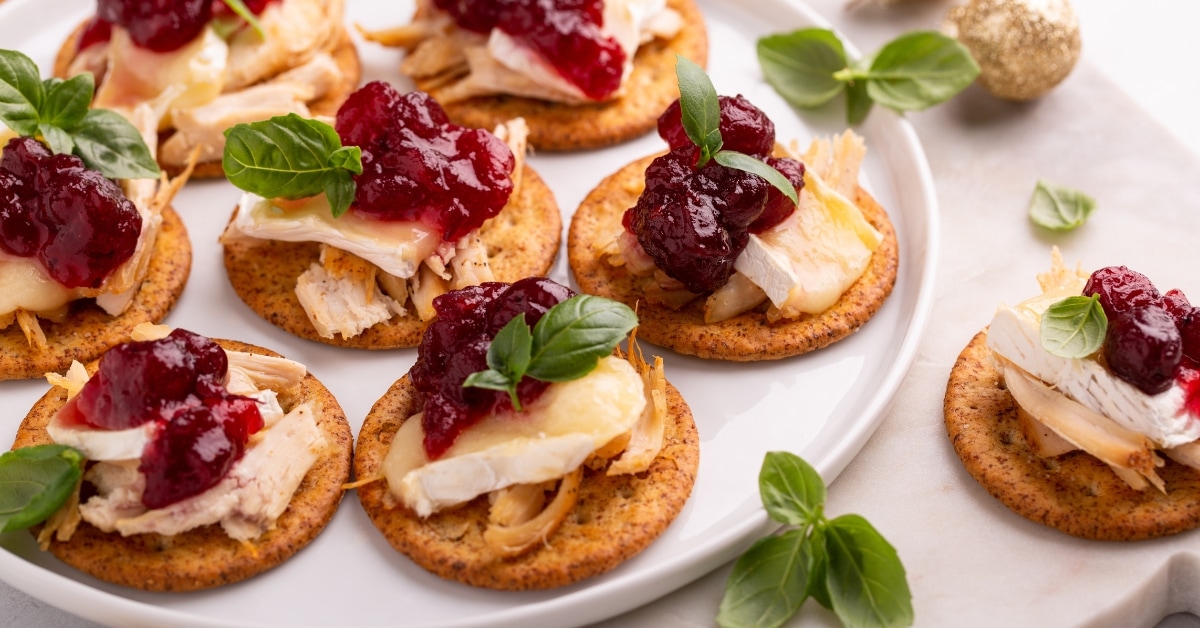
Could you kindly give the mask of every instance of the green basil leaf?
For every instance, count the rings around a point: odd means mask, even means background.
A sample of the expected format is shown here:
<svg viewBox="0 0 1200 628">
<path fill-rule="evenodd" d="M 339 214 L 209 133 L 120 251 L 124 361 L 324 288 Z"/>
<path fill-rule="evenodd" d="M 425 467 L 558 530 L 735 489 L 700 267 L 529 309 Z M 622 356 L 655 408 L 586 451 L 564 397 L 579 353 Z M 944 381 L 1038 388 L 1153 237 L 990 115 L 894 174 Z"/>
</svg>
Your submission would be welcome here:
<svg viewBox="0 0 1200 628">
<path fill-rule="evenodd" d="M 1106 335 L 1108 322 L 1103 308 L 1099 302 L 1099 295 L 1068 297 L 1052 305 L 1042 314 L 1039 332 L 1041 344 L 1044 350 L 1056 356 L 1067 358 L 1084 358 L 1096 352 L 1102 344 Z"/>
<path fill-rule="evenodd" d="M 80 157 L 86 166 L 99 171 L 107 177 L 117 179 L 155 178 L 159 176 L 159 169 L 141 135 L 131 123 L 119 114 L 109 110 L 91 109 L 75 127 L 68 130 L 75 144 L 75 154 Z"/>
<path fill-rule="evenodd" d="M 721 165 L 761 176 L 791 200 L 793 204 L 798 203 L 798 194 L 788 179 L 781 173 L 761 160 L 739 152 L 727 150 L 717 152 L 713 159 Z"/>
<path fill-rule="evenodd" d="M 809 554 L 810 560 L 808 568 L 808 587 L 807 594 L 825 608 L 832 610 L 832 603 L 827 583 L 828 565 L 829 561 L 826 549 L 824 526 L 817 525 L 813 527 L 809 537 Z"/>
<path fill-rule="evenodd" d="M 295 113 L 248 124 L 239 124 L 225 131 L 226 143 L 222 164 L 228 180 L 240 189 L 268 198 L 301 198 L 331 191 L 335 195 L 329 199 L 335 216 L 342 213 L 352 200 L 353 181 L 349 176 L 349 172 L 361 172 L 361 151 L 343 150 L 339 136 L 330 125 L 314 120 L 303 119 Z"/>
<path fill-rule="evenodd" d="M 866 118 L 874 104 L 867 92 L 868 81 L 860 79 L 849 83 L 846 88 L 847 110 L 847 123 L 853 126 L 861 124 Z"/>
<path fill-rule="evenodd" d="M 815 108 L 828 102 L 844 89 L 844 83 L 832 76 L 847 66 L 847 57 L 841 40 L 829 29 L 807 28 L 784 34 L 771 35 L 757 40 L 757 56 L 765 79 L 784 99 L 794 106 L 801 108 Z"/>
<path fill-rule="evenodd" d="M 323 190 L 331 209 L 331 214 L 334 218 L 338 218 L 346 212 L 353 203 L 356 193 L 356 185 L 350 174 L 345 171 L 325 175 Z"/>
<path fill-rule="evenodd" d="M 356 175 L 362 174 L 363 170 L 361 158 L 361 148 L 358 146 L 342 146 L 331 153 L 329 159 L 329 163 L 332 167 L 346 171 Z"/>
<path fill-rule="evenodd" d="M 75 490 L 82 474 L 83 456 L 78 450 L 63 445 L 42 445 L 14 450 L 0 455 L 0 533 L 25 528 L 42 522 L 60 508 Z"/>
<path fill-rule="evenodd" d="M 806 599 L 809 575 L 807 568 L 812 561 L 809 555 L 811 543 L 807 540 L 803 530 L 793 529 L 780 535 L 762 538 L 737 560 L 726 586 L 716 620 L 718 625 L 726 628 L 747 626 L 766 627 L 780 626 L 796 613 Z"/>
<path fill-rule="evenodd" d="M 226 5 L 239 17 L 242 19 L 256 31 L 261 38 L 265 39 L 266 35 L 262 26 L 253 12 L 240 0 L 223 0 Z"/>
<path fill-rule="evenodd" d="M 949 99 L 974 81 L 981 69 L 964 46 L 954 39 L 933 31 L 918 31 L 905 34 L 887 44 L 876 54 L 866 75 L 868 79 L 867 92 L 874 102 L 896 110 L 905 111 L 924 109 Z"/>
<path fill-rule="evenodd" d="M 698 65 L 682 56 L 676 55 L 676 71 L 680 94 L 681 122 L 687 135 L 701 150 L 701 156 L 698 167 L 702 166 L 715 154 L 719 151 L 723 143 L 720 132 L 720 111 L 718 95 L 709 77 Z"/>
<path fill-rule="evenodd" d="M 82 73 L 64 81 L 55 79 L 47 80 L 44 84 L 46 91 L 44 103 L 39 113 L 39 121 L 42 126 L 52 125 L 68 131 L 72 129 L 84 119 L 89 108 L 94 90 L 94 80 L 91 73 Z M 61 151 L 56 148 L 55 152 L 69 154 L 70 150 Z"/>
<path fill-rule="evenodd" d="M 515 383 L 509 377 L 499 370 L 493 369 L 488 369 L 470 374 L 464 381 L 462 387 L 472 387 L 502 391 L 508 391 L 515 388 Z"/>
<path fill-rule="evenodd" d="M 825 544 L 828 557 L 827 585 L 834 612 L 845 625 L 874 627 L 910 626 L 913 621 L 911 596 L 904 569 L 894 548 L 864 519 L 857 515 L 844 515 L 829 522 L 826 531 Z"/>
<path fill-rule="evenodd" d="M 637 324 L 637 317 L 629 307 L 613 300 L 587 295 L 579 295 L 557 304 L 544 314 L 533 328 L 532 355 L 527 374 L 540 381 L 561 382 L 579 378 L 592 370 L 600 358 L 609 355 Z"/>
<path fill-rule="evenodd" d="M 39 113 L 45 97 L 45 89 L 38 68 L 28 56 L 13 50 L 0 50 L 0 121 L 17 133 L 24 136 L 34 136 L 38 134 Z"/>
<path fill-rule="evenodd" d="M 57 126 L 46 124 L 39 124 L 39 131 L 42 136 L 55 154 L 70 154 L 73 152 L 75 145 L 74 141 L 68 132 Z"/>
<path fill-rule="evenodd" d="M 826 488 L 820 475 L 804 460 L 789 452 L 775 451 L 766 453 L 759 475 L 759 490 L 764 507 L 774 520 L 791 525 L 811 525 L 821 519 L 826 495 Z"/>
<path fill-rule="evenodd" d="M 513 380 L 519 381 L 524 375 L 530 365 L 533 340 L 533 336 L 526 322 L 525 313 L 520 313 L 506 324 L 494 337 L 489 347 L 486 360 L 489 367 L 509 374 Z"/>
<path fill-rule="evenodd" d="M 1080 191 L 1039 180 L 1029 205 L 1029 217 L 1037 225 L 1048 229 L 1062 231 L 1071 230 L 1084 224 L 1096 206 L 1095 200 Z"/>
</svg>

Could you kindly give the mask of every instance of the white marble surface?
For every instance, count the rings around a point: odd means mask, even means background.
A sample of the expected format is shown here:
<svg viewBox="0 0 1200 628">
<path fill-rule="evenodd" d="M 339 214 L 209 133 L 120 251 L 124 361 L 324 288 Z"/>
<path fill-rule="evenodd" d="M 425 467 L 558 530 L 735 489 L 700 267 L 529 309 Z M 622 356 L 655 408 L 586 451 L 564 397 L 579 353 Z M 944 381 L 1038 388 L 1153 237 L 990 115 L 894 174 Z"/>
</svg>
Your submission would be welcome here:
<svg viewBox="0 0 1200 628">
<path fill-rule="evenodd" d="M 1188 99 L 1196 92 L 1189 61 L 1195 57 L 1194 26 L 1200 18 L 1200 3 L 1171 0 L 1143 0 L 1135 5 L 1115 0 L 1074 0 L 1083 25 L 1084 53 L 1077 71 L 1049 96 L 1029 105 L 1001 104 L 974 87 L 946 106 L 911 116 L 929 155 L 939 192 L 943 239 L 937 304 L 917 361 L 878 432 L 830 489 L 829 514 L 856 512 L 868 517 L 896 546 L 908 570 L 918 626 L 995 625 L 1096 625 L 1153 626 L 1170 613 L 1200 610 L 1200 565 L 1192 552 L 1196 533 L 1146 543 L 1112 544 L 1079 541 L 1021 519 L 987 496 L 962 470 L 945 439 L 940 410 L 946 376 L 955 356 L 973 332 L 985 324 L 998 300 L 1018 300 L 1034 289 L 1033 275 L 1045 266 L 1047 249 L 1054 243 L 1086 267 L 1124 263 L 1194 295 L 1200 294 L 1200 281 L 1182 263 L 1200 226 L 1200 192 L 1193 188 L 1200 175 L 1200 124 Z M 952 0 L 910 0 L 901 7 L 885 10 L 869 5 L 850 13 L 842 12 L 842 0 L 809 0 L 863 50 L 871 50 L 902 31 L 936 26 Z M 1026 226 L 1023 209 L 1038 176 L 1078 187 L 1096 196 L 1101 205 L 1087 226 L 1065 237 L 1047 238 Z M 728 565 L 668 597 L 609 622 L 613 626 L 702 626 L 712 624 Z M 0 584 L 0 626 L 92 626 Z M 797 625 L 837 625 L 832 616 L 810 602 L 793 623 Z M 1172 617 L 1168 624 L 1189 624 L 1186 618 Z"/>
</svg>

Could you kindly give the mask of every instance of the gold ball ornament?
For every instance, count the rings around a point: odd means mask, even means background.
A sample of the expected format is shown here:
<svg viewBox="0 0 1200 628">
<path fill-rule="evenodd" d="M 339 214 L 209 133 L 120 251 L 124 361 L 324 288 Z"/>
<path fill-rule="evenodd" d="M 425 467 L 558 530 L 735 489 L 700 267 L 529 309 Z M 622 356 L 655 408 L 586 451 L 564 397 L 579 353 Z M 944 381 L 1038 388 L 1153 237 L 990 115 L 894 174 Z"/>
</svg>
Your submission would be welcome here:
<svg viewBox="0 0 1200 628">
<path fill-rule="evenodd" d="M 1077 17 L 1067 0 L 969 0 L 966 4 L 951 8 L 944 20 L 943 31 L 969 49 L 981 69 L 978 81 L 987 91 L 1001 98 L 1020 101 L 1034 99 L 1048 92 L 1070 73 L 1079 57 L 1081 45 L 1080 29 Z"/>
</svg>

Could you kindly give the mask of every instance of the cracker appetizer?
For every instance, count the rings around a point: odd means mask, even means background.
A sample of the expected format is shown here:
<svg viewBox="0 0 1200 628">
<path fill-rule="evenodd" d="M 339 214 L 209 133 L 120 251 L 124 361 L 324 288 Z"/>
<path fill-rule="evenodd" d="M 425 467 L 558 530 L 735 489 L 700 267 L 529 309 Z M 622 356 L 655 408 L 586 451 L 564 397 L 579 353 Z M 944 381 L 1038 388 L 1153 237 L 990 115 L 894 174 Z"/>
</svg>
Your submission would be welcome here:
<svg viewBox="0 0 1200 628">
<path fill-rule="evenodd" d="M 62 79 L 90 71 L 97 80 L 96 107 L 131 108 L 141 102 L 154 102 L 163 114 L 159 126 L 162 136 L 157 158 L 165 171 L 180 172 L 198 150 L 197 177 L 220 177 L 224 130 L 236 124 L 292 113 L 304 116 L 331 115 L 359 82 L 361 72 L 357 52 L 343 25 L 343 0 L 246 0 L 242 3 L 222 0 L 177 0 L 151 3 L 128 0 L 97 0 L 96 14 L 77 29 L 60 48 L 53 72 Z"/>
<path fill-rule="evenodd" d="M 519 115 L 530 124 L 530 144 L 540 150 L 576 150 L 606 146 L 644 134 L 653 128 L 656 117 L 678 94 L 672 70 L 676 54 L 704 65 L 707 55 L 707 37 L 703 18 L 692 0 L 596 0 L 573 2 L 419 0 L 412 23 L 397 28 L 363 33 L 367 39 L 407 51 L 400 71 L 441 102 L 452 120 L 462 125 L 489 129 Z"/>
<path fill-rule="evenodd" d="M 88 110 L 92 84 L 88 76 L 65 82 L 42 81 L 32 60 L 18 52 L 0 50 L 0 87 L 25 99 L 0 110 L 0 379 L 25 379 L 65 370 L 73 360 L 89 361 L 128 337 L 138 323 L 160 321 L 175 304 L 187 280 L 191 263 L 191 245 L 184 225 L 169 203 L 188 176 L 186 172 L 174 181 L 160 180 L 153 153 L 157 114 L 146 104 L 123 112 L 129 119 L 109 110 Z"/>
<path fill-rule="evenodd" d="M 671 147 L 669 153 L 640 159 L 606 178 L 583 201 L 572 220 L 568 236 L 568 260 L 581 290 L 638 306 L 641 338 L 684 353 L 706 358 L 740 361 L 778 359 L 822 348 L 853 333 L 879 309 L 895 284 L 899 246 L 886 213 L 856 181 L 865 150 L 864 142 L 850 131 L 832 140 L 817 139 L 802 157 L 776 142 L 773 122 L 744 97 L 718 97 L 704 73 L 681 59 L 679 72 L 692 72 L 690 84 L 705 88 L 672 104 L 658 120 L 659 133 Z M 683 120 L 712 120 L 712 129 L 684 128 Z"/>
<path fill-rule="evenodd" d="M 224 161 L 230 181 L 246 190 L 222 239 L 229 278 L 240 298 L 267 320 L 296 335 L 336 345 L 375 349 L 416 346 L 426 325 L 435 315 L 432 299 L 446 291 L 495 280 L 509 281 L 549 272 L 561 239 L 561 217 L 551 191 L 525 162 L 525 127 L 519 118 L 498 127 L 495 133 L 452 125 L 434 100 L 420 91 L 401 95 L 387 83 L 371 82 L 353 94 L 339 111 L 335 128 L 293 116 L 234 128 Z"/>
<path fill-rule="evenodd" d="M 35 523 L 39 510 L 50 515 L 37 529 L 39 544 L 64 562 L 103 581 L 150 591 L 192 591 L 240 581 L 276 566 L 312 541 L 335 513 L 349 475 L 353 436 L 339 405 L 327 389 L 300 364 L 253 345 L 207 338 L 184 330 L 145 325 L 136 329 L 133 341 L 119 345 L 87 367 L 75 362 L 65 374 L 47 376 L 55 386 L 34 406 L 20 426 L 12 451 L 0 459 L 0 467 L 40 461 L 41 484 L 66 501 L 51 511 L 47 496 L 31 498 L 21 512 L 5 511 L 0 530 Z"/>
<path fill-rule="evenodd" d="M 636 323 L 636 316 L 622 304 L 591 296 L 573 296 L 570 290 L 547 279 L 530 278 L 511 284 L 492 283 L 449 293 L 434 301 L 440 315 L 424 336 L 416 364 L 374 405 L 359 433 L 354 463 L 359 501 L 392 546 L 435 575 L 475 586 L 509 590 L 542 589 L 561 586 L 608 571 L 648 546 L 678 514 L 692 490 L 698 465 L 699 443 L 691 413 L 678 391 L 664 379 L 661 357 L 648 366 L 633 341 L 627 359 L 612 351 Z"/>
<path fill-rule="evenodd" d="M 1037 277 L 1043 293 L 1013 306 L 1001 306 L 988 327 L 973 338 L 953 366 L 945 397 L 945 423 L 954 448 L 969 473 L 991 494 L 1020 515 L 1075 536 L 1103 540 L 1136 540 L 1178 533 L 1200 525 L 1200 334 L 1200 313 L 1178 289 L 1161 294 L 1148 278 L 1125 267 L 1107 267 L 1090 274 L 1066 268 L 1055 249 L 1052 270 Z"/>
</svg>

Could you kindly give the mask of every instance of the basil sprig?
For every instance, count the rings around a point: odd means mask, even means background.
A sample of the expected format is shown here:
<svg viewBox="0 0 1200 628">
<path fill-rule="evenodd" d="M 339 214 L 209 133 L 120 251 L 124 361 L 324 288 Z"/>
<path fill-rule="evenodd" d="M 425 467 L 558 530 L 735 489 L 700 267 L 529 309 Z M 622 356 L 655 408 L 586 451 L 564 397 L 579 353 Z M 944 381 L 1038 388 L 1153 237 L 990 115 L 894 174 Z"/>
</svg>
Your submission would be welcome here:
<svg viewBox="0 0 1200 628">
<path fill-rule="evenodd" d="M 703 167 L 711 159 L 723 166 L 751 173 L 762 177 L 783 193 L 794 203 L 798 203 L 798 196 L 790 181 L 780 172 L 758 159 L 740 152 L 722 149 L 723 141 L 720 131 L 720 109 L 718 95 L 710 79 L 701 67 L 677 54 L 676 70 L 680 93 L 681 121 L 686 134 L 700 150 L 700 158 L 697 163 L 697 168 Z"/>
<path fill-rule="evenodd" d="M 792 617 L 809 597 L 833 611 L 846 626 L 907 626 L 913 623 L 913 611 L 905 571 L 894 548 L 860 515 L 844 515 L 828 521 L 823 512 L 827 490 L 819 474 L 801 458 L 786 452 L 767 452 L 759 476 L 760 495 L 766 511 L 775 520 L 790 526 L 781 533 L 759 540 L 737 561 L 727 584 L 716 622 L 724 628 L 748 626 L 779 626 Z"/>
<path fill-rule="evenodd" d="M 45 520 L 61 507 L 75 490 L 81 476 L 84 459 L 82 453 L 75 449 L 64 445 L 39 445 L 9 451 L 0 456 L 0 532 L 7 532 L 29 527 Z"/>
<path fill-rule="evenodd" d="M 225 131 L 226 143 L 222 163 L 224 171 L 229 181 L 239 188 L 266 198 L 297 199 L 324 193 L 328 199 L 334 218 L 341 216 L 353 202 L 356 191 L 353 175 L 362 173 L 361 149 L 356 146 L 343 146 L 337 133 L 330 125 L 293 114 L 252 123 L 235 125 Z"/>
<path fill-rule="evenodd" d="M 523 313 L 512 319 L 495 335 L 487 354 L 487 370 L 472 373 L 463 383 L 463 387 L 474 387 L 507 392 L 515 410 L 522 410 L 517 394 L 517 386 L 524 376 L 547 382 L 563 382 L 580 378 L 592 371 L 600 358 L 609 355 L 637 324 L 636 314 L 624 304 L 597 296 L 579 295 L 558 303 L 547 311 L 530 330 Z"/>
<path fill-rule="evenodd" d="M 1032 222 L 1039 226 L 1056 231 L 1069 231 L 1084 224 L 1096 206 L 1095 200 L 1080 191 L 1039 180 L 1030 201 L 1028 212 Z"/>
<path fill-rule="evenodd" d="M 846 90 L 848 123 L 857 125 L 863 121 L 874 103 L 899 111 L 921 110 L 945 101 L 967 87 L 981 71 L 967 48 L 954 39 L 933 31 L 916 31 L 904 34 L 884 46 L 873 56 L 854 62 L 848 59 L 842 41 L 829 29 L 805 28 L 790 33 L 770 35 L 757 40 L 757 54 L 765 79 L 789 102 L 799 108 L 817 108 Z"/>
<path fill-rule="evenodd" d="M 1042 315 L 1039 330 L 1040 343 L 1045 351 L 1057 356 L 1067 358 L 1083 358 L 1097 352 L 1106 337 L 1108 321 L 1097 293 L 1090 296 L 1076 296 L 1068 297 L 1051 305 Z"/>
<path fill-rule="evenodd" d="M 54 78 L 42 80 L 38 68 L 29 57 L 17 51 L 0 49 L 0 121 L 21 136 L 42 137 L 55 153 L 77 155 L 85 166 L 115 179 L 156 178 L 159 174 L 159 169 L 141 135 L 133 125 L 117 113 L 108 110 L 88 109 L 94 94 L 94 78 L 89 72 L 65 80 Z"/>
<path fill-rule="evenodd" d="M 241 0 L 224 0 L 224 2 L 231 10 L 234 14 L 246 22 L 260 37 L 265 38 L 265 31 L 255 15 Z"/>
</svg>

